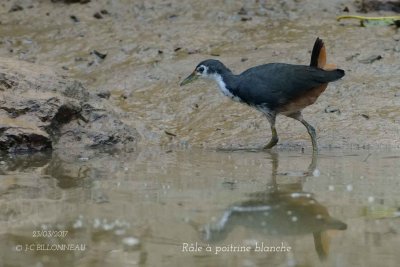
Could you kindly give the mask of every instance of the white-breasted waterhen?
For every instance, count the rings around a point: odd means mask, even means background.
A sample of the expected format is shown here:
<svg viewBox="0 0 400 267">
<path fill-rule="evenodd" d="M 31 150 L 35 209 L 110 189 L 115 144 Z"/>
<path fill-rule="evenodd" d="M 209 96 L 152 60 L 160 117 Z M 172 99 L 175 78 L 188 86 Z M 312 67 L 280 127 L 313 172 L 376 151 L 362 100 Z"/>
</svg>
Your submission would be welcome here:
<svg viewBox="0 0 400 267">
<path fill-rule="evenodd" d="M 236 75 L 221 62 L 217 60 L 210 59 L 200 62 L 192 73 L 187 78 L 182 81 L 181 86 L 185 85 L 201 77 L 212 79 L 216 81 L 222 93 L 235 101 L 244 103 L 255 108 L 263 113 L 267 118 L 271 126 L 272 136 L 270 141 L 264 148 L 269 149 L 275 146 L 278 141 L 278 135 L 275 127 L 276 115 L 281 114 L 299 121 L 306 127 L 312 141 L 313 151 L 318 151 L 317 145 L 315 129 L 307 122 L 303 118 L 301 111 L 306 107 L 314 103 L 322 92 L 326 89 L 328 83 L 342 78 L 345 74 L 344 70 L 338 69 L 332 64 L 326 64 L 326 52 L 324 44 L 322 40 L 317 37 L 312 52 L 310 65 L 297 65 L 281 63 L 273 63 L 256 66 L 249 69 L 238 75 Z"/>
</svg>

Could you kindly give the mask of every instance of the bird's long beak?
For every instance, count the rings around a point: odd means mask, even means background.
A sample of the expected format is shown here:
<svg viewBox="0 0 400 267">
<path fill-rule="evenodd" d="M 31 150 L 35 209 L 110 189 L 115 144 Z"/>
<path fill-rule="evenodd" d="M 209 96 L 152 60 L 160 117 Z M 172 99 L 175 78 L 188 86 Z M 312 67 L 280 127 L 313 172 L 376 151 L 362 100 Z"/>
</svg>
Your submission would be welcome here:
<svg viewBox="0 0 400 267">
<path fill-rule="evenodd" d="M 199 78 L 199 74 L 198 76 L 194 70 L 193 72 L 180 83 L 180 86 L 183 86 L 196 80 Z"/>
</svg>

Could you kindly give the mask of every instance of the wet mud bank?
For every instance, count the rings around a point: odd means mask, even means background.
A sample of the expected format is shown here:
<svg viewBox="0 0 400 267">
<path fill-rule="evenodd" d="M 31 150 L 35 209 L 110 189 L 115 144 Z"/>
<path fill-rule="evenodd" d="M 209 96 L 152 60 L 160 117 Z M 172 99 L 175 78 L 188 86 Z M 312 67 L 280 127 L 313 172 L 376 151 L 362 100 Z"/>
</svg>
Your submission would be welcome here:
<svg viewBox="0 0 400 267">
<path fill-rule="evenodd" d="M 356 21 L 335 21 L 336 16 L 346 14 L 360 14 L 374 16 L 397 15 L 397 5 L 389 1 L 379 5 L 376 1 L 327 1 L 316 5 L 314 1 L 215 1 L 212 6 L 204 2 L 184 1 L 100 1 L 11 1 L 0 4 L 0 29 L 1 39 L 0 56 L 47 66 L 81 82 L 90 93 L 108 98 L 107 103 L 118 114 L 118 118 L 130 129 L 136 129 L 140 138 L 140 145 L 155 145 L 187 147 L 221 148 L 262 147 L 270 138 L 268 122 L 259 112 L 224 98 L 212 83 L 200 82 L 181 89 L 179 84 L 201 60 L 209 58 L 219 59 L 236 73 L 256 65 L 272 62 L 308 64 L 312 45 L 317 35 L 325 41 L 329 63 L 334 63 L 347 72 L 344 79 L 328 87 L 315 104 L 304 110 L 304 118 L 317 129 L 319 147 L 325 148 L 399 148 L 400 144 L 400 72 L 398 64 L 400 57 L 400 33 L 395 26 L 382 26 L 360 27 Z M 280 137 L 278 149 L 308 149 L 311 145 L 307 134 L 300 123 L 284 117 L 278 117 L 277 130 Z M 38 132 L 29 138 L 45 147 L 49 146 L 45 132 Z M 115 142 L 109 136 L 90 141 L 94 144 Z M 12 8 L 16 2 L 21 8 Z"/>
</svg>

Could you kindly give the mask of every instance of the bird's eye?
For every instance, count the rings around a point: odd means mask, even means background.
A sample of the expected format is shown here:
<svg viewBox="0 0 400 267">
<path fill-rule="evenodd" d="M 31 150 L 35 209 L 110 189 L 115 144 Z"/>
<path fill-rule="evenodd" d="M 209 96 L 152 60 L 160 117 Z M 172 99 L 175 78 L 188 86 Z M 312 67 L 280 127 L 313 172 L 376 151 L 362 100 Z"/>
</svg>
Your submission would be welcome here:
<svg viewBox="0 0 400 267">
<path fill-rule="evenodd" d="M 199 67 L 197 70 L 198 72 L 203 73 L 204 69 L 204 67 Z"/>
</svg>

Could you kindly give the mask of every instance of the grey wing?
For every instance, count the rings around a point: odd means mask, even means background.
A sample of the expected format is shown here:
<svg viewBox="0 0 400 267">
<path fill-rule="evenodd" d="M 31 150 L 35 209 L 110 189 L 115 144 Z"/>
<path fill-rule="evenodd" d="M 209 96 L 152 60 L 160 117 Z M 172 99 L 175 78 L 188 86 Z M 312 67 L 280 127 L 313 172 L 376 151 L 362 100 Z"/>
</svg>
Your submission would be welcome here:
<svg viewBox="0 0 400 267">
<path fill-rule="evenodd" d="M 238 87 L 237 95 L 245 102 L 249 104 L 256 105 L 265 104 L 272 109 L 289 102 L 303 93 L 309 90 L 334 80 L 341 78 L 340 74 L 335 71 L 325 71 L 321 69 L 309 66 L 276 63 L 272 64 L 267 64 L 250 69 L 240 75 L 242 78 Z"/>
</svg>

